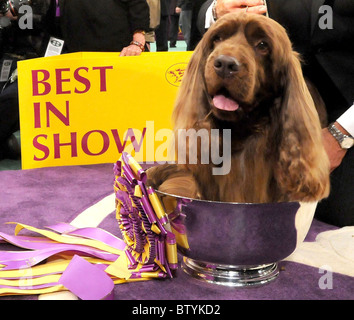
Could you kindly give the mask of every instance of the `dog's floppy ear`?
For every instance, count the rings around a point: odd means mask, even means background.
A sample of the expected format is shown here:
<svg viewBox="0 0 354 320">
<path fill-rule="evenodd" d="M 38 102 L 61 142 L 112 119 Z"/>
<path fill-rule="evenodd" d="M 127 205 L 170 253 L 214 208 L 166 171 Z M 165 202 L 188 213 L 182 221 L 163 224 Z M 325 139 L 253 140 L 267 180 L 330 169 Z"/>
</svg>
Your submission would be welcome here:
<svg viewBox="0 0 354 320">
<path fill-rule="evenodd" d="M 297 197 L 305 201 L 316 201 L 328 196 L 329 190 L 329 162 L 328 157 L 323 146 L 321 128 L 319 118 L 309 91 L 303 77 L 300 62 L 297 53 L 290 50 L 288 54 L 288 61 L 283 73 L 284 91 L 280 107 L 280 132 L 281 132 L 277 165 L 275 173 L 278 186 L 284 193 L 288 193 L 289 198 Z"/>
<path fill-rule="evenodd" d="M 208 99 L 204 77 L 204 71 L 206 60 L 209 55 L 207 42 L 209 37 L 205 35 L 196 48 L 190 60 L 183 78 L 182 83 L 179 89 L 172 118 L 173 120 L 175 130 L 181 129 L 189 129 L 199 120 L 205 116 L 205 110 L 203 110 L 203 106 L 207 104 L 204 101 Z"/>
</svg>

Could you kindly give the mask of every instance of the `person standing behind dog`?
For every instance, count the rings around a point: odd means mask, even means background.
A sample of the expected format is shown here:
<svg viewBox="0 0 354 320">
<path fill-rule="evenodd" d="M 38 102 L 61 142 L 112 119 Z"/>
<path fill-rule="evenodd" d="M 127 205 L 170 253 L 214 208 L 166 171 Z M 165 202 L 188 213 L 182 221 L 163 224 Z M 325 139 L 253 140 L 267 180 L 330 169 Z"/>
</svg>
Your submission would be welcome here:
<svg viewBox="0 0 354 320">
<path fill-rule="evenodd" d="M 179 29 L 179 15 L 176 11 L 176 0 L 161 0 L 161 14 L 160 23 L 159 27 L 155 30 L 156 40 L 156 51 L 168 51 L 168 40 L 170 40 L 170 46 L 175 48 Z"/>
<path fill-rule="evenodd" d="M 161 0 L 161 4 L 160 23 L 158 27 L 157 27 L 155 31 L 156 41 L 156 51 L 168 51 L 168 39 L 169 17 L 169 0 Z"/>
<path fill-rule="evenodd" d="M 192 1 L 190 0 L 178 0 L 177 3 L 176 12 L 180 12 L 180 22 L 181 28 L 187 47 L 189 46 L 190 38 L 191 27 L 192 9 Z"/>
<path fill-rule="evenodd" d="M 149 51 L 150 51 L 151 47 L 151 43 L 155 42 L 155 29 L 159 26 L 160 22 L 161 10 L 161 1 L 159 0 L 147 0 L 148 6 L 149 4 L 150 22 L 150 31 L 149 31 L 145 33 L 145 37 L 146 45 Z"/>
<path fill-rule="evenodd" d="M 354 107 L 353 103 L 354 99 L 354 42 L 354 2 L 350 0 L 268 0 L 264 4 L 262 0 L 207 0 L 200 9 L 198 19 L 198 26 L 202 33 L 217 19 L 228 12 L 251 12 L 263 14 L 268 10 L 268 15 L 286 28 L 295 50 L 301 54 L 304 61 L 303 68 L 303 73 L 318 89 L 326 105 L 329 123 L 328 128 L 323 128 L 323 141 L 331 163 L 331 191 L 330 196 L 319 203 L 315 216 L 320 220 L 340 227 L 354 224 Z"/>
<path fill-rule="evenodd" d="M 145 49 L 145 32 L 149 30 L 150 19 L 149 18 L 149 6 L 145 0 L 59 0 L 61 28 L 68 52 L 89 51 L 96 51 L 121 52 L 121 56 L 140 55 Z"/>
<path fill-rule="evenodd" d="M 177 11 L 177 0 L 170 0 L 169 9 L 169 32 L 168 36 L 170 43 L 170 48 L 174 48 L 176 47 L 179 31 L 179 27 L 180 13 L 178 9 Z"/>
<path fill-rule="evenodd" d="M 207 0 L 193 0 L 192 3 L 191 24 L 190 37 L 189 42 L 187 47 L 187 51 L 193 51 L 198 43 L 201 39 L 202 37 L 202 33 L 204 33 L 205 29 L 203 27 L 203 32 L 201 32 L 200 31 L 197 26 L 198 16 L 200 10 L 202 6 Z M 204 12 L 204 16 L 205 18 L 205 14 Z"/>
</svg>

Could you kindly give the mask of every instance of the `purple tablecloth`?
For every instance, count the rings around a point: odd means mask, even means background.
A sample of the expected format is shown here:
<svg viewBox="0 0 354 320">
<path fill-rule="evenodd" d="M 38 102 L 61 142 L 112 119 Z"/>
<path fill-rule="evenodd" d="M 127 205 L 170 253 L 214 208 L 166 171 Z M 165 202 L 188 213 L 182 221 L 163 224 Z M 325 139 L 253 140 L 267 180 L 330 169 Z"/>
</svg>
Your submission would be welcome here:
<svg viewBox="0 0 354 320">
<path fill-rule="evenodd" d="M 20 171 L 0 171 L 0 231 L 12 234 L 15 226 L 4 224 L 10 221 L 19 222 L 40 228 L 59 222 L 70 222 L 81 212 L 92 205 L 113 192 L 113 173 L 111 164 L 104 164 L 100 165 L 46 168 Z M 179 269 L 175 278 L 166 280 L 157 280 L 123 284 L 115 286 L 115 299 L 122 300 L 128 299 L 179 300 L 203 300 L 260 299 L 271 300 L 294 299 L 354 299 L 354 278 L 337 273 L 333 273 L 333 289 L 321 289 L 319 283 L 320 279 L 323 274 L 319 273 L 320 269 L 297 263 L 284 261 L 280 263 L 281 271 L 277 279 L 267 285 L 245 289 L 225 287 L 201 282 L 190 277 Z M 314 220 L 308 235 L 305 241 L 313 241 L 318 233 L 336 228 L 318 221 Z M 98 226 L 120 237 L 120 235 L 113 211 L 103 222 Z M 0 297 L 0 299 L 38 299 L 35 296 Z"/>
</svg>

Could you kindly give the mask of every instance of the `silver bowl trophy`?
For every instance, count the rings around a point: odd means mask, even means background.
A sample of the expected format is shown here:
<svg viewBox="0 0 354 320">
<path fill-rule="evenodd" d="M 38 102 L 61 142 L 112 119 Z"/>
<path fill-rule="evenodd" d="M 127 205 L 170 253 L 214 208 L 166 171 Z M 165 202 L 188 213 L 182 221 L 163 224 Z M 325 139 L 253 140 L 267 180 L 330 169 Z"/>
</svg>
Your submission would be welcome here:
<svg viewBox="0 0 354 320">
<path fill-rule="evenodd" d="M 183 255 L 182 268 L 186 273 L 193 277 L 207 282 L 236 287 L 245 287 L 265 284 L 275 279 L 279 273 L 278 263 L 292 254 L 300 243 L 304 240 L 312 222 L 317 203 L 286 202 L 257 204 L 249 203 L 228 203 L 185 198 L 156 191 L 168 215 L 175 234 L 181 234 L 177 237 L 178 251 Z"/>
</svg>

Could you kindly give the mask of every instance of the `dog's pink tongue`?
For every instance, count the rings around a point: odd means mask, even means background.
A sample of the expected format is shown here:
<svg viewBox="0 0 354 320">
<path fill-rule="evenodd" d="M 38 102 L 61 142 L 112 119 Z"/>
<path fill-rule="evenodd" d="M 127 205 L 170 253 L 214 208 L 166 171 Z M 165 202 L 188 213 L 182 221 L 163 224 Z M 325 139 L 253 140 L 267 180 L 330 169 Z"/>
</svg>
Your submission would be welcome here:
<svg viewBox="0 0 354 320">
<path fill-rule="evenodd" d="M 239 108 L 239 104 L 235 101 L 222 95 L 215 95 L 213 99 L 213 103 L 216 108 L 227 111 L 234 111 L 238 109 Z"/>
</svg>

